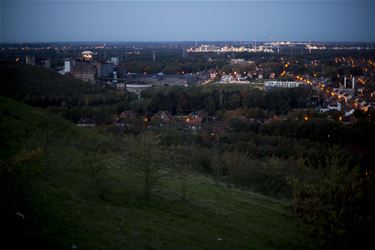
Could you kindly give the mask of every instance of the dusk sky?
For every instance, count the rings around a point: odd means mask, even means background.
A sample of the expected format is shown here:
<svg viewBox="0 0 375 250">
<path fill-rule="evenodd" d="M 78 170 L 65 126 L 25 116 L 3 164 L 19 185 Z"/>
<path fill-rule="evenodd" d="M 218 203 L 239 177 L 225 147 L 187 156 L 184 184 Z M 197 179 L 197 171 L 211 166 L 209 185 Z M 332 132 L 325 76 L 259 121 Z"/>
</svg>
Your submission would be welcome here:
<svg viewBox="0 0 375 250">
<path fill-rule="evenodd" d="M 64 41 L 176 41 L 251 40 L 279 40 L 320 41 L 375 41 L 375 1 L 354 1 L 342 0 L 320 1 L 285 1 L 281 0 L 271 1 L 135 1 L 32 1 L 1 1 L 1 42 L 41 42 Z"/>
</svg>

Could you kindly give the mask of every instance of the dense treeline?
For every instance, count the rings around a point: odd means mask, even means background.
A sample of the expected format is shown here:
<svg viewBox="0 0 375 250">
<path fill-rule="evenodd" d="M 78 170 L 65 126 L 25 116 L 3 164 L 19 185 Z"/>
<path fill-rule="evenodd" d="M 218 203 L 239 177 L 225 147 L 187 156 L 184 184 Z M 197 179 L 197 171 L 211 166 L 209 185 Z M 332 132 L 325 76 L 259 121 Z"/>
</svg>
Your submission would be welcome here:
<svg viewBox="0 0 375 250">
<path fill-rule="evenodd" d="M 144 112 L 155 113 L 160 110 L 165 110 L 171 112 L 171 114 L 184 114 L 196 111 L 203 110 L 207 111 L 209 115 L 213 115 L 219 110 L 231 110 L 242 107 L 251 108 L 260 108 L 268 111 L 272 111 L 278 114 L 285 114 L 292 109 L 311 107 L 311 90 L 307 88 L 283 89 L 276 89 L 268 91 L 263 91 L 250 87 L 226 87 L 214 86 L 212 87 L 189 87 L 185 88 L 177 87 L 157 87 L 148 89 L 142 93 L 143 100 L 138 100 L 130 105 L 137 111 Z"/>
</svg>

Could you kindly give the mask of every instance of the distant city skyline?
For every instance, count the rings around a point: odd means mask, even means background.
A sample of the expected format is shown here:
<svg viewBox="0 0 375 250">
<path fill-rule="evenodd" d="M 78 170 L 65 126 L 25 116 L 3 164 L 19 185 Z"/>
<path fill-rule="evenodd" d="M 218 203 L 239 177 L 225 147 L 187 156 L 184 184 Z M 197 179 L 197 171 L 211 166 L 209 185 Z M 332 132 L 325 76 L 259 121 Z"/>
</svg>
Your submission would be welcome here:
<svg viewBox="0 0 375 250">
<path fill-rule="evenodd" d="M 375 42 L 375 1 L 350 1 L 346 0 L 316 1 L 285 1 L 281 0 L 267 1 L 178 1 L 78 1 L 14 1 L 2 0 L 0 4 L 1 24 L 0 42 L 42 42 L 87 41 L 122 41 L 126 42 L 137 41 L 251 41 L 316 41 Z"/>
</svg>

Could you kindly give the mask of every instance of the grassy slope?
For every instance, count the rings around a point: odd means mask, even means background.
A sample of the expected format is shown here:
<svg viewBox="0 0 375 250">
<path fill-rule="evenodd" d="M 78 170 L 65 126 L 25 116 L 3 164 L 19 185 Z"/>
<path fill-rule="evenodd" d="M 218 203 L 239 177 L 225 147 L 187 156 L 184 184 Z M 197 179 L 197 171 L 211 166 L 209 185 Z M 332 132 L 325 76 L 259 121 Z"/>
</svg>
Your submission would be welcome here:
<svg viewBox="0 0 375 250">
<path fill-rule="evenodd" d="M 66 97 L 68 96 L 72 97 L 81 96 L 92 91 L 92 85 L 89 84 L 82 81 L 63 76 L 51 70 L 30 65 L 6 63 L 0 63 L 0 81 L 1 79 L 0 89 L 3 95 L 18 100 L 22 100 L 27 96 L 35 96 L 48 98 L 49 97 L 62 96 Z"/>
<path fill-rule="evenodd" d="M 107 153 L 100 158 L 100 163 L 107 168 L 94 178 L 83 164 L 84 153 L 81 146 L 96 141 L 115 143 L 112 139 L 99 135 L 92 131 L 78 128 L 55 116 L 2 97 L 0 97 L 1 126 L 3 139 L 14 142 L 20 138 L 29 138 L 32 134 L 44 132 L 39 125 L 46 115 L 50 122 L 50 130 L 54 132 L 53 141 L 49 147 L 48 166 L 43 168 L 43 172 L 31 182 L 30 193 L 30 200 L 33 211 L 34 235 L 38 235 L 42 240 L 57 247 L 70 248 L 74 245 L 79 249 L 298 249 L 305 248 L 309 243 L 305 235 L 299 231 L 286 204 L 270 198 L 249 192 L 232 189 L 217 185 L 208 178 L 193 174 L 188 177 L 187 201 L 181 201 L 179 194 L 179 184 L 174 177 L 163 180 L 161 191 L 156 191 L 149 202 L 142 198 L 142 179 L 136 168 L 137 159 L 124 159 L 117 153 Z M 105 192 L 104 198 L 99 198 L 97 191 L 92 183 L 95 178 L 100 181 Z M 1 157 L 7 157 L 5 152 Z"/>
</svg>

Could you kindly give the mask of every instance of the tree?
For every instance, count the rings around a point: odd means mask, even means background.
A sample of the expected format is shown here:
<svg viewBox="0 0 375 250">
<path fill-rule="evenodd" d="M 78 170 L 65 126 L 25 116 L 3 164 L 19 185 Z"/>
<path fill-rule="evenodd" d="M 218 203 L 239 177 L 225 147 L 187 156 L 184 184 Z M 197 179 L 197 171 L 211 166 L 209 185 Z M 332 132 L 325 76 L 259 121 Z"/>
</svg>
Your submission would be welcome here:
<svg viewBox="0 0 375 250">
<path fill-rule="evenodd" d="M 188 157 L 192 152 L 191 147 L 185 148 L 178 145 L 176 148 L 176 152 L 174 152 L 172 156 L 170 153 L 170 160 L 174 165 L 174 171 L 175 171 L 178 178 L 180 187 L 181 195 L 181 199 L 186 202 L 187 194 L 187 186 L 188 188 L 187 182 L 188 170 L 190 169 L 191 165 Z"/>
<path fill-rule="evenodd" d="M 218 185 L 220 180 L 226 173 L 227 169 L 226 162 L 223 162 L 224 158 L 225 159 L 219 149 L 219 148 L 215 147 L 212 156 L 210 160 L 210 169 L 215 181 L 215 184 Z"/>
<path fill-rule="evenodd" d="M 105 174 L 107 168 L 103 161 L 105 158 L 105 147 L 102 145 L 89 145 L 84 148 L 84 155 L 82 164 L 88 175 L 90 179 L 92 186 L 95 191 L 97 196 L 102 199 L 106 199 L 106 195 L 108 194 L 109 188 L 109 182 L 105 178 Z M 88 189 L 91 190 L 91 188 Z"/>
<path fill-rule="evenodd" d="M 323 170 L 308 168 L 303 178 L 295 181 L 294 188 L 293 209 L 300 218 L 310 226 L 312 234 L 318 239 L 322 246 L 328 249 L 364 249 L 372 243 L 375 226 L 375 186 L 375 176 L 373 172 L 355 167 L 349 167 L 348 161 L 333 154 L 329 154 L 332 156 L 326 159 L 327 165 Z"/>
<path fill-rule="evenodd" d="M 216 107 L 215 100 L 212 96 L 210 96 L 205 99 L 205 112 L 206 110 L 209 115 L 214 115 L 216 111 Z"/>
<path fill-rule="evenodd" d="M 161 148 L 160 141 L 159 137 L 154 135 L 150 132 L 145 132 L 138 136 L 139 140 L 133 141 L 130 150 L 130 155 L 131 159 L 134 163 L 136 168 L 141 172 L 143 180 L 143 191 L 145 199 L 149 199 L 151 195 L 152 190 L 157 184 L 160 179 L 170 174 L 167 168 L 165 168 L 167 160 L 166 159 L 165 153 Z"/>
</svg>

